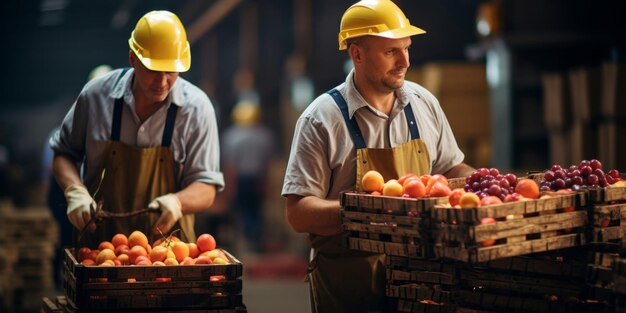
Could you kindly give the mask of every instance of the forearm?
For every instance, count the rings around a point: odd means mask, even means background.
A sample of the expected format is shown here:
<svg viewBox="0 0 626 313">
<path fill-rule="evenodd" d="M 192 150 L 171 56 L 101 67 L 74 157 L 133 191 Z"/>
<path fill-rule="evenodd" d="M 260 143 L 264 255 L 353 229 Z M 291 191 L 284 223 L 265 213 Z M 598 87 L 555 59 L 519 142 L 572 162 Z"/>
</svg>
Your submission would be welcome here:
<svg viewBox="0 0 626 313">
<path fill-rule="evenodd" d="M 82 185 L 78 171 L 74 161 L 69 157 L 65 155 L 61 154 L 55 154 L 53 159 L 52 170 L 56 180 L 62 190 L 64 190 L 69 186 L 73 184 L 78 184 Z"/>
<path fill-rule="evenodd" d="M 453 178 L 466 177 L 472 174 L 475 170 L 474 168 L 464 163 L 462 163 L 455 166 L 443 174 L 448 178 Z"/>
<path fill-rule="evenodd" d="M 216 188 L 214 185 L 201 182 L 195 182 L 175 194 L 180 200 L 182 207 L 182 212 L 185 214 L 192 214 L 207 210 L 211 207 L 215 199 L 216 193 Z"/>
<path fill-rule="evenodd" d="M 301 233 L 308 233 L 326 236 L 335 235 L 342 231 L 342 224 L 340 212 L 340 205 L 338 200 L 326 200 L 311 196 L 304 197 L 296 195 L 290 195 L 287 197 L 286 212 L 288 221 L 295 231 Z"/>
</svg>

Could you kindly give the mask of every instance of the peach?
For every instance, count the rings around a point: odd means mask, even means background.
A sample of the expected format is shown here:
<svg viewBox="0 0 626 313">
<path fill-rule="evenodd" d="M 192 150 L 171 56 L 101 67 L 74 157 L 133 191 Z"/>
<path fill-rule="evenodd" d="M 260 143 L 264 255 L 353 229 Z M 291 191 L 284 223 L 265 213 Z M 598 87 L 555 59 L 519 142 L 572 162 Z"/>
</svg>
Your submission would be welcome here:
<svg viewBox="0 0 626 313">
<path fill-rule="evenodd" d="M 462 188 L 456 188 L 452 190 L 449 196 L 449 202 L 452 207 L 459 205 L 459 201 L 461 197 L 465 192 L 466 191 Z"/>
<path fill-rule="evenodd" d="M 117 245 L 114 251 L 115 251 L 116 255 L 124 254 L 128 254 L 128 252 L 130 249 L 127 245 L 123 244 L 122 244 L 118 246 Z"/>
<path fill-rule="evenodd" d="M 175 255 L 175 257 L 178 262 L 182 262 L 184 258 L 189 256 L 189 248 L 187 244 L 183 242 L 175 242 L 173 246 L 171 248 L 172 251 Z"/>
<path fill-rule="evenodd" d="M 213 264 L 221 264 L 221 265 L 225 264 L 229 264 L 228 261 L 221 257 L 217 257 L 211 261 L 213 261 Z"/>
<path fill-rule="evenodd" d="M 196 243 L 197 246 L 201 252 L 210 251 L 216 248 L 216 242 L 213 236 L 205 233 L 201 235 L 197 238 Z"/>
<path fill-rule="evenodd" d="M 447 197 L 450 195 L 451 191 L 448 185 L 447 186 L 447 182 L 448 181 L 444 182 L 440 180 L 438 181 L 437 181 L 432 185 L 430 190 L 426 190 L 428 196 L 433 197 Z"/>
<path fill-rule="evenodd" d="M 121 245 L 125 245 L 128 246 L 128 240 L 127 236 L 121 233 L 115 234 L 112 238 L 111 242 L 116 248 Z"/>
<path fill-rule="evenodd" d="M 404 191 L 402 186 L 398 181 L 394 179 L 390 179 L 390 180 L 385 183 L 384 182 L 382 193 L 383 195 L 388 196 L 400 197 L 403 195 Z"/>
<path fill-rule="evenodd" d="M 200 252 L 196 244 L 197 243 L 187 243 L 189 251 L 189 257 L 194 258 L 195 258 L 198 256 Z"/>
<path fill-rule="evenodd" d="M 88 257 L 91 251 L 91 249 L 87 247 L 81 247 L 78 251 L 76 257 L 78 262 L 81 262 Z"/>
<path fill-rule="evenodd" d="M 137 257 L 142 256 L 148 256 L 148 253 L 143 246 L 137 245 L 131 248 L 128 253 L 130 263 L 134 264 Z"/>
<path fill-rule="evenodd" d="M 475 193 L 471 192 L 466 192 L 461 196 L 459 200 L 459 204 L 461 208 L 465 208 L 476 207 L 480 205 L 480 198 Z"/>
<path fill-rule="evenodd" d="M 496 223 L 496 220 L 494 218 L 490 217 L 486 217 L 481 219 L 481 224 L 491 224 Z M 483 247 L 487 247 L 492 246 L 495 244 L 496 240 L 494 239 L 489 239 L 491 240 L 486 240 L 481 242 L 481 246 Z"/>
<path fill-rule="evenodd" d="M 405 181 L 404 189 L 404 193 L 413 198 L 420 198 L 424 196 L 426 192 L 425 186 L 424 185 L 421 181 L 420 179 L 414 178 L 410 178 Z"/>
<path fill-rule="evenodd" d="M 97 264 L 101 264 L 105 261 L 109 260 L 113 261 L 116 257 L 114 251 L 110 249 L 103 249 L 97 256 L 95 260 Z"/>
<path fill-rule="evenodd" d="M 417 175 L 414 173 L 407 173 L 399 178 L 398 181 L 400 184 L 404 186 L 405 181 L 410 178 L 417 178 Z"/>
<path fill-rule="evenodd" d="M 128 265 L 130 264 L 130 260 L 128 255 L 126 254 L 121 254 L 117 256 L 117 260 L 119 260 L 122 265 Z"/>
<path fill-rule="evenodd" d="M 374 170 L 370 170 L 364 174 L 361 180 L 361 188 L 366 192 L 371 192 L 375 191 L 382 192 L 385 183 L 382 174 Z"/>
<path fill-rule="evenodd" d="M 161 246 L 155 246 L 151 251 L 149 255 L 150 261 L 154 263 L 154 262 L 159 261 L 163 261 L 166 259 L 168 252 L 169 249 L 165 247 Z"/>
<path fill-rule="evenodd" d="M 174 258 L 168 258 L 166 259 L 165 259 L 164 263 L 167 265 L 179 265 L 179 262 Z"/>
<path fill-rule="evenodd" d="M 138 245 L 144 247 L 149 245 L 148 240 L 145 234 L 140 231 L 133 231 L 128 238 L 128 246 L 131 248 Z"/>
<path fill-rule="evenodd" d="M 212 259 L 207 256 L 206 256 L 201 255 L 196 258 L 195 264 L 211 264 L 213 263 Z"/>
<path fill-rule="evenodd" d="M 103 241 L 99 244 L 98 249 L 98 250 L 102 250 L 101 251 L 105 249 L 109 249 L 114 251 L 115 249 L 115 247 L 111 242 L 107 241 Z"/>
<path fill-rule="evenodd" d="M 499 197 L 493 196 L 488 196 L 481 199 L 480 204 L 482 206 L 484 206 L 496 204 L 501 204 L 502 202 Z"/>
</svg>

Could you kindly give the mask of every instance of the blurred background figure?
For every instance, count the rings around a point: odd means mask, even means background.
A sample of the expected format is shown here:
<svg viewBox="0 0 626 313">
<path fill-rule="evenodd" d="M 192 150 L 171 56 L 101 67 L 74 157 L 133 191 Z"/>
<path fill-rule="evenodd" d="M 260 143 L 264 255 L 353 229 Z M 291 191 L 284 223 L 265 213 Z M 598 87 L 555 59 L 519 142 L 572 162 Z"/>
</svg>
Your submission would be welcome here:
<svg viewBox="0 0 626 313">
<path fill-rule="evenodd" d="M 42 188 L 45 198 L 47 206 L 50 210 L 58 225 L 58 241 L 55 248 L 55 254 L 53 262 L 54 268 L 54 278 L 56 289 L 62 289 L 63 249 L 72 246 L 72 238 L 73 228 L 66 215 L 67 203 L 63 192 L 52 174 L 52 162 L 54 154 L 49 143 L 51 137 L 58 131 L 59 127 L 55 127 L 48 135 L 43 148 L 41 177 L 42 181 Z M 112 67 L 102 63 L 88 73 L 88 81 L 112 71 Z"/>
<path fill-rule="evenodd" d="M 266 198 L 267 174 L 268 165 L 274 160 L 276 147 L 274 135 L 269 128 L 260 123 L 261 117 L 261 109 L 258 104 L 250 101 L 241 101 L 236 104 L 232 111 L 231 117 L 233 124 L 224 131 L 222 137 L 222 160 L 227 186 L 225 190 L 226 197 L 231 205 L 238 224 L 239 233 L 243 233 L 245 237 L 244 250 L 256 253 L 263 251 L 264 235 L 264 222 L 262 209 Z"/>
</svg>

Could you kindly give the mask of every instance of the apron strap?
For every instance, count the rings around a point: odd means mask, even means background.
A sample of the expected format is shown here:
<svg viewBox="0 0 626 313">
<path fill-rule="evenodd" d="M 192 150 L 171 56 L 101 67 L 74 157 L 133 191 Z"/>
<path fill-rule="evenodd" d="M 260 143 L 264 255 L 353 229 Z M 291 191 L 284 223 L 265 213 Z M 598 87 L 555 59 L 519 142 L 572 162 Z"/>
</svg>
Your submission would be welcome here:
<svg viewBox="0 0 626 313">
<path fill-rule="evenodd" d="M 171 103 L 167 113 L 166 121 L 163 133 L 162 142 L 162 147 L 169 147 L 171 143 L 172 136 L 173 134 L 175 121 L 177 113 L 178 106 L 176 104 L 172 103 Z"/>
<path fill-rule="evenodd" d="M 418 129 L 416 120 L 412 109 L 410 103 L 405 106 L 404 110 L 407 121 L 407 124 L 411 134 L 411 138 L 412 140 L 419 139 L 420 137 L 419 131 Z"/>
<path fill-rule="evenodd" d="M 110 141 L 119 141 L 120 138 L 121 122 L 123 103 L 123 97 L 122 97 L 115 100 L 113 118 L 111 132 Z M 123 68 L 114 85 L 115 87 L 119 82 L 120 80 L 129 69 L 128 67 Z"/>
<path fill-rule="evenodd" d="M 362 149 L 366 148 L 366 145 L 359 127 L 357 122 L 355 118 L 349 118 L 348 108 L 347 104 L 345 100 L 339 92 L 334 88 L 326 93 L 331 95 L 337 105 L 340 109 L 346 123 L 352 136 L 356 149 Z"/>
</svg>

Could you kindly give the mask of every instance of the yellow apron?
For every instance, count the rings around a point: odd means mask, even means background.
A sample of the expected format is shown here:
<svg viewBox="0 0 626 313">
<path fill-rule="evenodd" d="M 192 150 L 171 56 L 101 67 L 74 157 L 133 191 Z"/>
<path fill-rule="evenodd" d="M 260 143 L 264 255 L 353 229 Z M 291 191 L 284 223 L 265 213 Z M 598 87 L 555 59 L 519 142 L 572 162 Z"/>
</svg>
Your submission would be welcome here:
<svg viewBox="0 0 626 313">
<path fill-rule="evenodd" d="M 161 146 L 157 147 L 143 148 L 132 147 L 120 142 L 121 124 L 121 119 L 123 108 L 123 98 L 115 101 L 111 138 L 106 143 L 103 166 L 105 172 L 101 182 L 96 180 L 89 189 L 92 194 L 100 186 L 94 200 L 98 202 L 102 201 L 103 209 L 110 212 L 127 212 L 144 209 L 156 197 L 178 191 L 174 173 L 174 162 L 172 150 L 170 146 L 176 117 L 177 107 L 173 102 L 168 109 Z M 110 241 L 113 235 L 120 232 L 128 235 L 135 230 L 141 230 L 152 242 L 160 237 L 152 234 L 152 228 L 161 213 L 149 213 L 126 218 L 110 218 L 97 225 L 95 233 L 86 232 L 83 236 L 85 240 L 83 244 L 97 247 L 98 243 L 105 240 Z M 194 216 L 186 213 L 171 230 L 180 228 L 181 232 L 178 237 L 189 242 L 195 242 L 194 223 Z"/>
<path fill-rule="evenodd" d="M 325 312 L 381 312 L 389 310 L 385 295 L 385 261 L 384 254 L 376 254 L 348 249 L 347 238 L 347 232 L 336 236 L 328 237 L 310 235 L 312 249 L 308 279 L 310 283 L 312 312 L 318 313 Z M 333 98 L 341 110 L 352 136 L 356 149 L 356 158 L 357 188 L 360 188 L 360 181 L 363 174 L 369 170 L 378 170 L 386 180 L 399 177 L 409 172 L 421 175 L 430 173 L 429 155 L 424 142 L 420 138 L 414 115 L 409 103 L 404 109 L 411 135 L 411 141 L 393 148 L 368 149 L 355 119 L 350 119 L 346 102 L 337 90 L 334 89 L 328 92 Z"/>
</svg>

